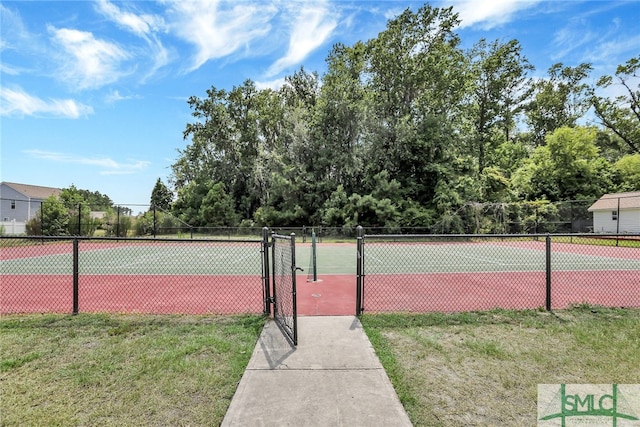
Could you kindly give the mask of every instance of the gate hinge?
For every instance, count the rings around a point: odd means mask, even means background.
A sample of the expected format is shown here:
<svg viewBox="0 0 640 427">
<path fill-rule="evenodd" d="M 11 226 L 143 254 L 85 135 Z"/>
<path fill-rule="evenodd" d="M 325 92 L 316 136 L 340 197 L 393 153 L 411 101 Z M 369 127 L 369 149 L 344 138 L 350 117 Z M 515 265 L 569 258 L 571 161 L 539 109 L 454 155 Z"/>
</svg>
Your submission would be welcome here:
<svg viewBox="0 0 640 427">
<path fill-rule="evenodd" d="M 267 303 L 274 304 L 275 304 L 275 297 L 268 297 L 267 299 L 266 297 Z"/>
</svg>

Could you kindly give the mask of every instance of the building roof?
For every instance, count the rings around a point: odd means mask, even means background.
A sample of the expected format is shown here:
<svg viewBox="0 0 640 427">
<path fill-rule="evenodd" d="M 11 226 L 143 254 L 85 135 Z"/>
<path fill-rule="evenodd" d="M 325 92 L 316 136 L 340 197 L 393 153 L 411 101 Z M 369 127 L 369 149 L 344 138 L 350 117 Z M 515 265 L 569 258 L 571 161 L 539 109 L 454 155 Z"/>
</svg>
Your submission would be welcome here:
<svg viewBox="0 0 640 427">
<path fill-rule="evenodd" d="M 593 205 L 588 208 L 588 211 L 607 210 L 617 210 L 618 208 L 623 209 L 640 209 L 640 191 L 638 192 L 614 193 L 610 194 L 606 194 L 596 201 Z"/>
<path fill-rule="evenodd" d="M 2 184 L 7 186 L 20 193 L 30 199 L 40 199 L 44 200 L 52 195 L 56 195 L 57 196 L 61 194 L 62 190 L 57 188 L 48 187 L 6 182 L 3 181 Z"/>
</svg>

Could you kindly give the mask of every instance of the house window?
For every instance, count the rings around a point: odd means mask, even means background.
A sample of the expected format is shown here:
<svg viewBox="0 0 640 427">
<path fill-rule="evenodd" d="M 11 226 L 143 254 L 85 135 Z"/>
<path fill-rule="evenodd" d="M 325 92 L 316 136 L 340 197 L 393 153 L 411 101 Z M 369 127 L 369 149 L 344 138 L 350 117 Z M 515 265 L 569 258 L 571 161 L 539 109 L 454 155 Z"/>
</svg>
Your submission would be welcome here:
<svg viewBox="0 0 640 427">
<path fill-rule="evenodd" d="M 16 209 L 16 202 L 17 201 L 13 200 L 11 202 L 11 209 Z"/>
<path fill-rule="evenodd" d="M 617 221 L 618 219 L 618 212 L 616 211 L 612 211 L 612 221 Z"/>
</svg>

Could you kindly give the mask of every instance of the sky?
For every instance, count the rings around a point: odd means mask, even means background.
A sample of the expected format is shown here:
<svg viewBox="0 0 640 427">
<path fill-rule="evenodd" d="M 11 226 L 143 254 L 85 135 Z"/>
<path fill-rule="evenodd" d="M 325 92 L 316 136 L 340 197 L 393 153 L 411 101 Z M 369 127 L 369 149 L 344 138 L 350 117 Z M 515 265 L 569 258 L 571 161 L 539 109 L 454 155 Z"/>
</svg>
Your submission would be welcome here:
<svg viewBox="0 0 640 427">
<path fill-rule="evenodd" d="M 0 180 L 60 188 L 72 186 L 105 194 L 116 204 L 130 206 L 136 212 L 145 211 L 152 191 L 158 177 L 168 186 L 172 165 L 189 142 L 182 137 L 187 124 L 194 121 L 187 101 L 190 96 L 205 97 L 207 88 L 230 89 L 250 79 L 260 88 L 276 88 L 299 68 L 322 75 L 326 70 L 325 60 L 334 43 L 349 45 L 374 38 L 385 29 L 387 21 L 409 7 L 415 12 L 424 2 L 393 0 L 382 1 L 340 0 L 279 0 L 41 1 L 0 1 Z M 524 55 L 535 68 L 533 76 L 543 77 L 550 66 L 559 62 L 571 67 L 588 61 L 594 67 L 589 83 L 594 83 L 601 75 L 613 75 L 617 66 L 640 54 L 640 0 L 629 1 L 529 0 L 446 0 L 429 2 L 434 7 L 453 7 L 463 21 L 457 31 L 466 50 L 482 39 L 520 42 Z"/>
</svg>

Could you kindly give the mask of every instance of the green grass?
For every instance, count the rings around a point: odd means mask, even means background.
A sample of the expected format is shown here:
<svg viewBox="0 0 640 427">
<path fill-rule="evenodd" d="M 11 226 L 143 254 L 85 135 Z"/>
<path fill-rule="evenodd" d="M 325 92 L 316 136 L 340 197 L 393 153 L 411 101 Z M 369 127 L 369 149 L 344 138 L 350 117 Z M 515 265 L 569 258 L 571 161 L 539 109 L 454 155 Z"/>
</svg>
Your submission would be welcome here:
<svg viewBox="0 0 640 427">
<path fill-rule="evenodd" d="M 635 239 L 627 238 L 624 235 L 619 238 L 613 237 L 603 237 L 595 235 L 593 237 L 557 236 L 552 236 L 552 243 L 570 243 L 583 245 L 602 246 L 611 246 L 633 248 L 640 248 L 640 240 L 636 238 Z"/>
<path fill-rule="evenodd" d="M 153 316 L 82 314 L 77 316 L 55 315 L 3 316 L 0 320 L 0 424 L 4 426 L 24 425 L 218 425 L 222 420 L 252 352 L 264 322 L 261 316 L 216 317 L 204 316 Z"/>
<path fill-rule="evenodd" d="M 568 310 L 549 313 L 542 311 L 497 311 L 450 314 L 386 314 L 364 315 L 361 320 L 372 343 L 414 425 L 429 426 L 537 425 L 537 384 L 584 383 L 601 384 L 624 383 L 640 383 L 640 310 L 608 309 L 582 305 Z"/>
</svg>

